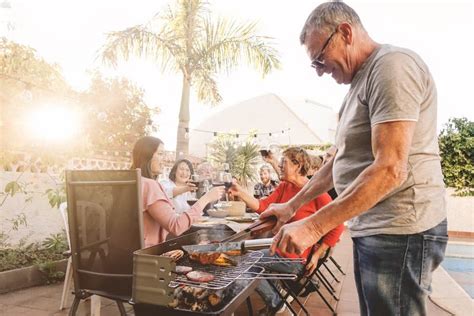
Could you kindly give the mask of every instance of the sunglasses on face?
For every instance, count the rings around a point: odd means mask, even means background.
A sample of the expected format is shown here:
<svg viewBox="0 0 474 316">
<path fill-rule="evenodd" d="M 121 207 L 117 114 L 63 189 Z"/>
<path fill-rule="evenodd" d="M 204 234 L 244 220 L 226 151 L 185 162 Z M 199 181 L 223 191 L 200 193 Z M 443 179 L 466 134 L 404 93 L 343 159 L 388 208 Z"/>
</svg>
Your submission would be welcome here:
<svg viewBox="0 0 474 316">
<path fill-rule="evenodd" d="M 337 30 L 336 30 L 331 33 L 331 34 L 327 39 L 324 44 L 319 54 L 312 60 L 311 65 L 312 68 L 319 69 L 323 68 L 325 65 L 325 64 L 323 60 L 324 54 L 326 49 L 329 44 L 335 33 L 337 33 Z"/>
</svg>

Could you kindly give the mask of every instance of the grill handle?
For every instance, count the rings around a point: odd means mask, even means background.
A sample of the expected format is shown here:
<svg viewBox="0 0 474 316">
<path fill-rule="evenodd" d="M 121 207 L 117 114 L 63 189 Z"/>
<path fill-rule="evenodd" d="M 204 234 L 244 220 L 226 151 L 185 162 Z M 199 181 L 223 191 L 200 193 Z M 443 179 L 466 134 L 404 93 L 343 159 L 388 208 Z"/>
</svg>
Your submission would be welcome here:
<svg viewBox="0 0 474 316">
<path fill-rule="evenodd" d="M 262 239 L 258 239 L 244 240 L 243 243 L 245 250 L 255 250 L 269 248 L 273 242 L 273 238 L 264 238 Z"/>
<path fill-rule="evenodd" d="M 260 235 L 273 229 L 277 222 L 277 218 L 272 216 L 259 221 L 255 224 L 259 224 L 251 228 L 250 229 L 250 233 L 252 237 L 254 237 Z"/>
</svg>

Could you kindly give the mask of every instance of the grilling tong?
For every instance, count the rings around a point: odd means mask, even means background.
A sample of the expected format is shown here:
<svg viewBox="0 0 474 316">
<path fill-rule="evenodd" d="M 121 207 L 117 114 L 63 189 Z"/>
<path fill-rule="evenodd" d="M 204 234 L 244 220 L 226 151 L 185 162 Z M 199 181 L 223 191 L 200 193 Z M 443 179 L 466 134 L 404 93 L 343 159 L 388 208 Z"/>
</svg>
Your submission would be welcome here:
<svg viewBox="0 0 474 316">
<path fill-rule="evenodd" d="M 182 247 L 186 252 L 190 253 L 197 252 L 201 253 L 222 252 L 231 252 L 236 251 L 243 253 L 247 250 L 252 250 L 269 248 L 273 241 L 273 238 L 242 240 L 257 236 L 272 229 L 276 223 L 276 217 L 269 217 L 262 220 L 259 220 L 242 231 L 221 241 L 223 242 L 204 245 L 187 245 Z"/>
</svg>

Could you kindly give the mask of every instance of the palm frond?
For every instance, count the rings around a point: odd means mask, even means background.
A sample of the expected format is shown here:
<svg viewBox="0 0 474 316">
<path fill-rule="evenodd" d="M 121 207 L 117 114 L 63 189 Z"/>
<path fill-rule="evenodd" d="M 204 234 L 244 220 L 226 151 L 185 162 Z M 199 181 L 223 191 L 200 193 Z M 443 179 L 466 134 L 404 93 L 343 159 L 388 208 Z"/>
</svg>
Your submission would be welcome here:
<svg viewBox="0 0 474 316">
<path fill-rule="evenodd" d="M 182 47 L 176 44 L 177 40 L 175 35 L 171 32 L 163 31 L 159 33 L 155 33 L 149 30 L 146 26 L 138 25 L 121 31 L 108 33 L 106 43 L 103 47 L 99 55 L 104 63 L 115 67 L 119 59 L 129 60 L 131 55 L 148 58 L 162 65 L 162 70 L 177 70 L 181 68 L 180 59 L 175 57 L 183 55 Z"/>
<path fill-rule="evenodd" d="M 237 157 L 235 163 L 235 175 L 245 187 L 249 181 L 253 181 L 257 180 L 256 164 L 258 164 L 260 155 L 259 150 L 259 146 L 246 141 L 238 150 L 237 153 Z"/>
<path fill-rule="evenodd" d="M 206 70 L 198 69 L 193 72 L 192 79 L 192 85 L 194 85 L 196 90 L 198 99 L 199 101 L 215 105 L 221 102 L 222 98 L 218 90 L 217 83 L 213 77 L 211 76 L 211 72 Z"/>
<path fill-rule="evenodd" d="M 277 51 L 271 44 L 272 37 L 260 36 L 256 35 L 256 23 L 244 23 L 240 24 L 233 20 L 219 18 L 214 22 L 209 19 L 205 20 L 205 39 L 199 43 L 196 50 L 199 57 L 194 65 L 196 69 L 203 68 L 215 72 L 225 71 L 227 74 L 236 67 L 240 65 L 242 59 L 255 68 L 261 71 L 262 75 L 266 75 L 273 69 L 278 69 L 280 65 L 279 57 Z"/>
</svg>

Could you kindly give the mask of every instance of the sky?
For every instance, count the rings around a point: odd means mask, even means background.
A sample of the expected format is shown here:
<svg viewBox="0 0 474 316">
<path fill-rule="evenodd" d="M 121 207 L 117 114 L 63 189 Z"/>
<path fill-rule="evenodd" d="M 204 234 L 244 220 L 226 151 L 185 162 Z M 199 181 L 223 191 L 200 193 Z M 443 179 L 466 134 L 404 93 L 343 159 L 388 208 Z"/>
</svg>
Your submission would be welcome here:
<svg viewBox="0 0 474 316">
<path fill-rule="evenodd" d="M 145 23 L 167 5 L 170 1 L 152 0 L 147 1 L 97 0 L 0 0 L 0 35 L 32 47 L 49 62 L 58 64 L 70 85 L 79 90 L 87 89 L 91 71 L 98 69 L 107 76 L 124 76 L 144 90 L 146 103 L 152 107 L 159 107 L 162 111 L 155 120 L 159 128 L 157 135 L 164 140 L 166 149 L 174 150 L 181 90 L 181 76 L 172 73 L 162 74 L 158 66 L 148 61 L 135 58 L 127 62 L 123 62 L 115 69 L 104 67 L 97 58 L 97 52 L 104 43 L 107 32 L 123 30 L 128 27 Z M 472 96 L 474 68 L 472 34 L 474 27 L 474 1 L 355 1 L 345 1 L 356 10 L 370 35 L 375 41 L 412 49 L 421 56 L 428 66 L 436 82 L 438 93 L 438 129 L 452 117 L 467 117 L 474 121 Z M 191 96 L 191 128 L 215 111 L 262 94 L 272 93 L 289 98 L 306 98 L 330 106 L 337 112 L 349 86 L 339 85 L 330 77 L 318 77 L 310 66 L 304 49 L 299 43 L 299 33 L 308 15 L 321 1 L 240 0 L 236 1 L 214 0 L 209 2 L 213 14 L 245 21 L 258 21 L 258 34 L 273 37 L 272 41 L 279 51 L 282 67 L 264 78 L 254 70 L 243 65 L 229 75 L 221 74 L 217 79 L 223 102 L 215 108 L 198 103 L 195 96 Z M 12 22 L 16 28 L 8 32 L 4 26 L 6 20 Z M 5 1 L 10 3 L 11 9 L 2 8 Z"/>
</svg>

